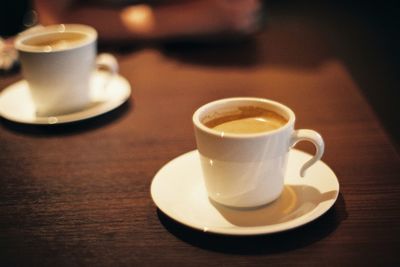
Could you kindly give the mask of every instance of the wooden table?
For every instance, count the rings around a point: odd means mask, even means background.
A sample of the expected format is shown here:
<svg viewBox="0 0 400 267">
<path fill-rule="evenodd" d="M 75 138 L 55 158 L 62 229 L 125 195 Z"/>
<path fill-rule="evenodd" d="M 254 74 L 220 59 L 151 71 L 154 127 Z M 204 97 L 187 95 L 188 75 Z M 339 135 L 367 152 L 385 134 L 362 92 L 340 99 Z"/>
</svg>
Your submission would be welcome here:
<svg viewBox="0 0 400 267">
<path fill-rule="evenodd" d="M 132 96 L 128 103 L 114 111 L 94 119 L 66 125 L 44 127 L 16 124 L 2 119 L 0 130 L 0 266 L 258 266 L 268 266 L 272 264 L 319 266 L 395 266 L 400 264 L 399 250 L 400 246 L 400 160 L 393 144 L 376 114 L 366 100 L 359 83 L 353 78 L 348 64 L 335 53 L 335 48 L 325 34 L 325 26 L 295 17 L 273 16 L 266 30 L 247 42 L 222 45 L 209 44 L 148 47 L 115 53 L 119 60 L 121 74 L 129 80 L 132 86 Z M 337 203 L 322 217 L 300 228 L 278 234 L 250 237 L 235 237 L 207 234 L 185 227 L 158 211 L 150 196 L 150 184 L 156 172 L 171 159 L 196 148 L 190 117 L 196 108 L 209 101 L 230 96 L 255 96 L 273 99 L 285 103 L 297 113 L 297 127 L 315 129 L 323 135 L 326 143 L 326 152 L 323 159 L 337 174 L 341 188 Z M 0 84 L 1 89 L 22 78 L 20 73 L 1 77 Z M 302 144 L 299 148 L 312 153 L 314 148 Z"/>
</svg>

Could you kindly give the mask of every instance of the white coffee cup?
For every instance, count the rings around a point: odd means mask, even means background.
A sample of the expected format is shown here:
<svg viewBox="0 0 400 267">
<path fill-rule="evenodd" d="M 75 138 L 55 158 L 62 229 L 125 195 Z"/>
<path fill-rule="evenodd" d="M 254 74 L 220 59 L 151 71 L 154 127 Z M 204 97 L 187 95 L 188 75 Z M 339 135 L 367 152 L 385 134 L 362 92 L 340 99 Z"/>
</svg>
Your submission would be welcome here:
<svg viewBox="0 0 400 267">
<path fill-rule="evenodd" d="M 300 171 L 301 176 L 304 176 L 306 169 L 320 159 L 324 151 L 324 143 L 321 135 L 312 130 L 294 130 L 295 114 L 291 109 L 277 102 L 260 98 L 241 97 L 222 99 L 206 104 L 195 111 L 193 118 L 196 140 L 205 182 L 209 198 L 223 205 L 246 208 L 260 206 L 273 201 L 279 197 L 283 190 L 288 154 L 289 150 L 298 142 L 303 140 L 312 142 L 316 148 L 316 154 L 307 162 L 303 165 Z M 222 132 L 206 126 L 206 122 L 216 118 L 224 117 L 228 114 L 233 114 L 244 107 L 256 107 L 277 113 L 285 119 L 286 123 L 274 130 L 255 133 L 236 133 Z"/>
<path fill-rule="evenodd" d="M 110 55 L 97 59 L 98 65 L 96 62 L 97 46 L 97 33 L 95 29 L 89 26 L 76 24 L 57 24 L 59 25 L 41 26 L 22 33 L 15 39 L 15 46 L 18 51 L 22 69 L 23 76 L 28 83 L 33 101 L 36 107 L 36 114 L 39 116 L 52 116 L 74 112 L 84 109 L 90 102 L 90 78 L 97 65 L 111 73 L 110 78 L 117 72 L 118 67 L 116 59 Z"/>
</svg>

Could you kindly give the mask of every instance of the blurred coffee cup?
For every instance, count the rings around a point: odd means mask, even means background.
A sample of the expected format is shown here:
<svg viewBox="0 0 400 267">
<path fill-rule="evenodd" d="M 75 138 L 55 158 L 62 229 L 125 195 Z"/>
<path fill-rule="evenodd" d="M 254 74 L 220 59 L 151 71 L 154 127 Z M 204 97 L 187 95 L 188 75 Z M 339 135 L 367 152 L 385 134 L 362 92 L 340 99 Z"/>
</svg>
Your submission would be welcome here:
<svg viewBox="0 0 400 267">
<path fill-rule="evenodd" d="M 15 47 L 18 51 L 24 78 L 28 83 L 31 95 L 36 108 L 36 112 L 37 116 L 53 116 L 70 113 L 82 110 L 90 104 L 90 79 L 97 65 L 101 65 L 101 67 L 111 73 L 110 77 L 116 74 L 118 67 L 117 62 L 113 56 L 101 57 L 99 64 L 96 64 L 97 46 L 97 33 L 95 29 L 89 26 L 77 24 L 60 24 L 54 25 L 37 27 L 22 33 L 15 39 Z"/>
</svg>

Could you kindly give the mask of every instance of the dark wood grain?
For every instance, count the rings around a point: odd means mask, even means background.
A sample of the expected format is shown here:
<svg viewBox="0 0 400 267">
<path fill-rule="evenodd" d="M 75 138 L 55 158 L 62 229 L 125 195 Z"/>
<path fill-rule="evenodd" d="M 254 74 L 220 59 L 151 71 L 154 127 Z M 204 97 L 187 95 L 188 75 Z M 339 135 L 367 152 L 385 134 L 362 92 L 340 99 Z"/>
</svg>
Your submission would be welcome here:
<svg viewBox="0 0 400 267">
<path fill-rule="evenodd" d="M 282 265 L 329 266 L 395 266 L 400 264 L 399 250 L 400 246 L 400 161 L 395 146 L 374 109 L 367 100 L 358 77 L 354 77 L 352 68 L 336 49 L 347 41 L 339 38 L 335 44 L 327 33 L 328 26 L 303 17 L 280 16 L 278 11 L 270 20 L 267 29 L 249 41 L 232 44 L 176 44 L 117 52 L 121 72 L 132 84 L 132 99 L 114 112 L 87 121 L 54 127 L 44 127 L 18 124 L 1 119 L 0 132 L 0 266 L 255 266 Z M 212 100 L 232 96 L 255 96 L 273 99 L 289 105 L 297 113 L 297 128 L 314 128 L 323 135 L 326 143 L 326 152 L 323 159 L 337 174 L 341 187 L 338 201 L 325 215 L 313 222 L 297 229 L 274 235 L 250 237 L 234 237 L 206 234 L 184 227 L 157 210 L 150 197 L 150 183 L 156 172 L 166 163 L 175 157 L 196 147 L 190 117 L 197 107 Z M 1 78 L 0 87 L 4 87 L 21 78 L 20 73 Z M 301 149 L 312 153 L 312 146 L 300 145 Z"/>
</svg>

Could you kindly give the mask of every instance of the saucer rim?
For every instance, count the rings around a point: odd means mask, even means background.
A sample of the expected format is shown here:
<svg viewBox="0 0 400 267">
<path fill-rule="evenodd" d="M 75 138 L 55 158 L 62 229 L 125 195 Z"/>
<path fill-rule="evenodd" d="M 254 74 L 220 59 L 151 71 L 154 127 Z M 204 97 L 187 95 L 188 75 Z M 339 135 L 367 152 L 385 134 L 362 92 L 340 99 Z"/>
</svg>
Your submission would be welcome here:
<svg viewBox="0 0 400 267">
<path fill-rule="evenodd" d="M 157 202 L 155 185 L 163 170 L 165 168 L 170 164 L 187 157 L 198 157 L 198 150 L 196 149 L 177 156 L 163 165 L 154 176 L 151 183 L 150 191 L 153 202 L 160 211 L 170 218 L 178 223 L 190 228 L 198 231 L 220 235 L 235 236 L 247 236 L 266 235 L 284 232 L 298 228 L 318 219 L 334 206 L 337 200 L 340 192 L 340 185 L 337 176 L 327 164 L 321 160 L 318 161 L 326 170 L 331 172 L 334 184 L 334 188 L 330 189 L 336 191 L 335 197 L 327 201 L 321 202 L 314 208 L 308 212 L 300 216 L 288 221 L 272 225 L 262 226 L 239 227 L 241 226 L 223 227 L 217 226 L 212 228 L 198 225 L 191 223 L 191 221 L 174 214 Z M 302 154 L 309 156 L 313 156 L 305 152 L 294 148 L 289 153 Z"/>
<path fill-rule="evenodd" d="M 60 115 L 52 116 L 44 116 L 40 117 L 36 116 L 31 119 L 23 118 L 16 116 L 11 115 L 5 111 L 0 107 L 0 117 L 13 122 L 18 123 L 32 125 L 58 125 L 71 123 L 88 119 L 96 117 L 107 113 L 115 109 L 123 104 L 130 98 L 131 94 L 131 88 L 130 84 L 126 78 L 119 74 L 116 74 L 116 76 L 112 78 L 116 80 L 124 87 L 119 99 L 111 99 L 104 101 L 100 104 L 93 107 L 88 107 L 78 111 L 70 113 Z M 0 102 L 1 104 L 1 99 L 6 93 L 10 93 L 10 91 L 21 90 L 21 87 L 25 87 L 25 91 L 28 85 L 26 79 L 21 79 L 5 87 L 0 93 Z M 103 75 L 102 71 L 96 71 L 91 75 Z"/>
</svg>

